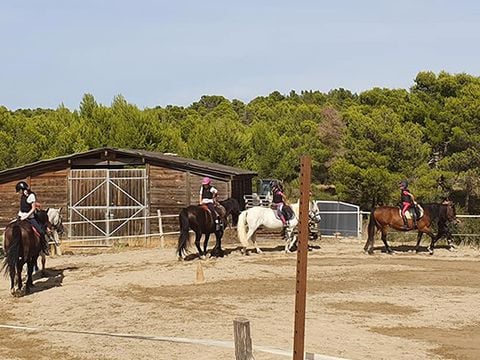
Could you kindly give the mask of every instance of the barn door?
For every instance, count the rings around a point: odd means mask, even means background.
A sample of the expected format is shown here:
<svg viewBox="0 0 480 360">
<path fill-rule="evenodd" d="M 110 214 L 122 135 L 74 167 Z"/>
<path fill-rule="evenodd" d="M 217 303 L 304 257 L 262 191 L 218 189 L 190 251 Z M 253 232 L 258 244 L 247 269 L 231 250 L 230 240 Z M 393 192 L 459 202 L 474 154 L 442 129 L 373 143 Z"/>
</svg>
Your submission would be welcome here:
<svg viewBox="0 0 480 360">
<path fill-rule="evenodd" d="M 147 224 L 146 220 L 147 210 L 147 178 L 145 169 L 81 169 L 71 170 L 69 180 L 69 219 L 71 224 L 69 238 L 101 238 L 120 237 L 136 235 L 143 235 L 147 233 Z"/>
</svg>

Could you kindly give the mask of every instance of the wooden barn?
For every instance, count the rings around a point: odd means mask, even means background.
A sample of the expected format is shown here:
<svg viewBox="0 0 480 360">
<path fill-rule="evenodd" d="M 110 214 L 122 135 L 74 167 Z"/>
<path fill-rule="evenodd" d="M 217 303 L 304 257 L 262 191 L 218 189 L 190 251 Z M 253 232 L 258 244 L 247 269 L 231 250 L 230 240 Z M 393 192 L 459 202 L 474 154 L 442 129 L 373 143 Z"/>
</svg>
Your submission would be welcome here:
<svg viewBox="0 0 480 360">
<path fill-rule="evenodd" d="M 257 174 L 251 171 L 218 164 L 179 157 L 174 154 L 111 148 L 100 148 L 81 153 L 45 160 L 0 172 L 0 226 L 4 227 L 18 212 L 19 195 L 15 191 L 15 184 L 21 180 L 25 180 L 36 194 L 42 207 L 61 207 L 63 220 L 69 223 L 67 236 L 71 239 L 98 238 L 151 234 L 158 233 L 159 221 L 152 216 L 157 216 L 159 210 L 164 214 L 177 215 L 181 208 L 198 202 L 201 180 L 205 176 L 212 178 L 212 183 L 219 191 L 220 199 L 234 197 L 243 205 L 243 195 L 252 193 L 252 180 Z M 163 221 L 165 226 L 173 231 L 178 222 L 175 217 Z"/>
</svg>

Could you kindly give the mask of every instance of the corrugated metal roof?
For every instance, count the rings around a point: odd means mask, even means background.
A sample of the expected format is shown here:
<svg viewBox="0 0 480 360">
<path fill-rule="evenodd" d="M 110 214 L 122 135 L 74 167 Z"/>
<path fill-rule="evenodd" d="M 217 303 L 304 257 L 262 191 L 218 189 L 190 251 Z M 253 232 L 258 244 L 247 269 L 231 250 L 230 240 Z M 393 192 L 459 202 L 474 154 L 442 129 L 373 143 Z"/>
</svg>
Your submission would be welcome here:
<svg viewBox="0 0 480 360">
<path fill-rule="evenodd" d="M 121 149 L 109 147 L 105 147 L 50 159 L 42 160 L 29 164 L 18 167 L 0 171 L 0 182 L 8 181 L 15 175 L 19 176 L 23 173 L 28 172 L 44 172 L 49 171 L 55 168 L 57 169 L 69 167 L 73 160 L 101 157 L 114 154 L 116 156 L 126 156 L 141 159 L 148 163 L 158 164 L 168 168 L 182 169 L 202 174 L 208 172 L 212 172 L 220 176 L 240 176 L 253 177 L 258 175 L 254 171 L 203 161 L 180 157 L 173 154 L 169 154 L 140 150 Z"/>
</svg>

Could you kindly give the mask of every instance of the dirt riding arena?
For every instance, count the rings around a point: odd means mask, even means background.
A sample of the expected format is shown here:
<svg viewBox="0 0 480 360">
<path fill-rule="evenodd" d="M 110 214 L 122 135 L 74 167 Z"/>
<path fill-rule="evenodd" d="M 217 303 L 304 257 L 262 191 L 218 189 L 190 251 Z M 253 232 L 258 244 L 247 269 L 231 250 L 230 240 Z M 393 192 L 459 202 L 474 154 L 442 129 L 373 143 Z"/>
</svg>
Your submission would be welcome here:
<svg viewBox="0 0 480 360">
<path fill-rule="evenodd" d="M 21 328 L 0 327 L 0 359 L 15 359 L 234 359 L 232 321 L 239 316 L 250 320 L 255 360 L 290 359 L 275 348 L 289 352 L 293 345 L 296 254 L 283 254 L 281 241 L 272 238 L 260 240 L 265 253 L 242 256 L 234 244 L 224 244 L 228 254 L 225 258 L 201 261 L 205 283 L 197 282 L 198 259 L 183 262 L 177 261 L 173 248 L 119 248 L 100 254 L 80 254 L 52 257 L 47 260 L 48 276 L 43 278 L 36 277 L 34 294 L 14 299 L 9 293 L 9 281 L 4 278 L 0 291 L 0 325 L 15 325 Z M 309 254 L 305 351 L 335 358 L 360 359 L 476 359 L 480 358 L 480 252 L 476 249 L 461 247 L 452 252 L 440 247 L 433 256 L 408 252 L 408 246 L 396 246 L 396 255 L 386 255 L 377 248 L 373 256 L 362 254 L 363 241 L 352 239 L 322 239 Z M 173 343 L 163 337 L 172 337 Z M 206 343 L 194 343 L 204 339 Z M 309 358 L 325 358 L 316 355 Z"/>
</svg>

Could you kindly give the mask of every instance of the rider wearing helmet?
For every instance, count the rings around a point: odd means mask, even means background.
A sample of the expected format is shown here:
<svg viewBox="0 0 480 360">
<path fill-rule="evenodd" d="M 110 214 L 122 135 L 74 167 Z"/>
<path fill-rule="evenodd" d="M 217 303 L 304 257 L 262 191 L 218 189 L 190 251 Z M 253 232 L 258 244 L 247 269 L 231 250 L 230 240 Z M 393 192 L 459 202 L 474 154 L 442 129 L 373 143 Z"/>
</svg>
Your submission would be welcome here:
<svg viewBox="0 0 480 360">
<path fill-rule="evenodd" d="M 49 250 L 48 241 L 45 236 L 45 230 L 40 224 L 37 220 L 34 215 L 36 209 L 39 209 L 39 205 L 37 202 L 35 193 L 31 191 L 28 184 L 25 181 L 21 181 L 16 184 L 16 192 L 21 194 L 20 201 L 20 208 L 18 213 L 18 217 L 21 221 L 26 220 L 37 230 L 40 235 L 43 250 L 46 255 L 49 255 Z"/>
<path fill-rule="evenodd" d="M 200 190 L 199 199 L 200 205 L 206 204 L 208 208 L 213 216 L 215 217 L 215 220 L 217 231 L 221 225 L 220 217 L 218 213 L 215 209 L 215 203 L 217 203 L 218 191 L 216 188 L 211 185 L 211 179 L 208 177 L 204 177 L 202 180 L 202 184 Z"/>
<path fill-rule="evenodd" d="M 285 226 L 287 225 L 287 221 L 284 210 L 284 206 L 287 205 L 288 207 L 288 202 L 282 187 L 277 180 L 271 180 L 270 185 L 272 193 L 272 201 L 273 205 L 276 209 L 279 216 L 281 220 L 283 225 Z"/>
<path fill-rule="evenodd" d="M 415 201 L 413 194 L 409 191 L 408 186 L 408 180 L 404 180 L 399 183 L 399 184 L 401 192 L 401 203 L 402 209 L 401 213 L 403 221 L 404 222 L 403 229 L 408 229 L 408 224 L 407 219 L 405 215 L 408 210 L 409 209 L 414 205 Z"/>
</svg>

